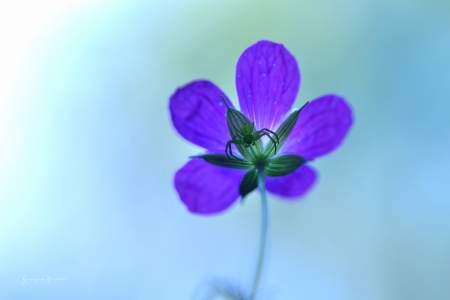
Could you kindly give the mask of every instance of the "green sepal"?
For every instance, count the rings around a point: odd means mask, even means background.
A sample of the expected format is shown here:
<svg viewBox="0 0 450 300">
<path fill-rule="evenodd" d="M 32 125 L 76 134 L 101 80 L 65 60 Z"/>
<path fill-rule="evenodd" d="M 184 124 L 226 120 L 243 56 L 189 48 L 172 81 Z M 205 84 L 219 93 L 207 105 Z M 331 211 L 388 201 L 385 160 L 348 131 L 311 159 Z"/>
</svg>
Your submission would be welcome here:
<svg viewBox="0 0 450 300">
<path fill-rule="evenodd" d="M 279 139 L 279 143 L 277 145 L 277 153 L 279 152 L 287 138 L 289 136 L 298 120 L 299 115 L 302 110 L 309 102 L 308 102 L 299 109 L 291 113 L 286 119 L 279 127 L 276 132 L 277 135 Z M 273 143 L 269 143 L 269 144 L 266 148 L 265 152 L 265 156 L 266 158 L 270 157 L 274 155 L 275 149 Z"/>
<path fill-rule="evenodd" d="M 251 192 L 258 186 L 258 173 L 256 168 L 254 168 L 246 173 L 243 178 L 240 184 L 239 191 L 239 192 L 242 197 L 242 199 Z"/>
<path fill-rule="evenodd" d="M 229 168 L 240 169 L 249 169 L 253 167 L 252 163 L 246 160 L 242 160 L 233 158 L 229 159 L 226 155 L 220 154 L 206 154 L 204 155 L 192 156 L 189 158 L 200 158 L 213 165 Z"/>
<path fill-rule="evenodd" d="M 264 172 L 267 176 L 277 177 L 278 176 L 284 176 L 294 172 L 297 168 L 304 164 L 307 161 L 303 157 L 295 155 L 282 155 L 284 156 L 279 156 L 272 159 L 265 165 Z"/>
<path fill-rule="evenodd" d="M 253 123 L 243 114 L 239 111 L 235 109 L 230 107 L 228 105 L 227 116 L 227 121 L 228 127 L 230 134 L 231 139 L 236 139 L 241 140 L 240 136 L 239 138 L 241 128 L 245 124 L 252 126 Z M 255 146 L 246 147 L 242 144 L 235 144 L 240 153 L 248 160 L 256 160 L 259 154 L 263 153 L 263 145 L 261 139 L 254 141 Z M 256 128 L 253 128 L 252 134 L 256 132 Z"/>
</svg>

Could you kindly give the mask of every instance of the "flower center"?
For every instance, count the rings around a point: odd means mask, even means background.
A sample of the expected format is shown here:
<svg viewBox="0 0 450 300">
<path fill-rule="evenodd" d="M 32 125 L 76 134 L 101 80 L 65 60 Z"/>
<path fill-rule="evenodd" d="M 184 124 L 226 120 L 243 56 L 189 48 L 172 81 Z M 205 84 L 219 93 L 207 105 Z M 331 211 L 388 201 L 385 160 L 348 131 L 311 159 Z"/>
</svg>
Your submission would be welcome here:
<svg viewBox="0 0 450 300">
<path fill-rule="evenodd" d="M 266 162 L 262 159 L 259 159 L 255 161 L 254 166 L 255 164 L 256 169 L 261 170 L 263 170 L 265 166 Z"/>
</svg>

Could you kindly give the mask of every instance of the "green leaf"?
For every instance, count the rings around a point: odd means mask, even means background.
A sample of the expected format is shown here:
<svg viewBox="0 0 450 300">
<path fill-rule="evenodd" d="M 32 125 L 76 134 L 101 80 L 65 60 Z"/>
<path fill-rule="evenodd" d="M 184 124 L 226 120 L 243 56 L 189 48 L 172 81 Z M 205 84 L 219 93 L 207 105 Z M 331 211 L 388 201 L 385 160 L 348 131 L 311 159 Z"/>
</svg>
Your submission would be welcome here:
<svg viewBox="0 0 450 300">
<path fill-rule="evenodd" d="M 241 200 L 258 186 L 258 173 L 256 168 L 247 172 L 244 176 L 241 182 L 239 189 L 240 194 L 243 198 Z"/>
<path fill-rule="evenodd" d="M 207 162 L 213 165 L 229 168 L 240 169 L 249 169 L 253 167 L 252 163 L 246 160 L 240 160 L 233 158 L 229 159 L 226 155 L 218 154 L 204 154 L 206 155 L 192 156 L 189 158 L 201 158 Z"/>
<path fill-rule="evenodd" d="M 264 171 L 266 175 L 274 177 L 287 175 L 294 172 L 297 168 L 304 164 L 307 161 L 303 157 L 295 155 L 285 155 L 281 156 L 271 159 L 266 165 Z"/>
<path fill-rule="evenodd" d="M 226 101 L 224 101 L 228 108 L 227 113 L 227 121 L 228 127 L 230 134 L 231 139 L 242 140 L 241 128 L 245 124 L 252 126 L 252 122 L 243 114 L 239 111 L 233 108 L 229 107 Z M 260 139 L 254 142 L 256 146 L 251 146 L 247 147 L 243 144 L 235 144 L 240 153 L 248 160 L 256 160 L 263 151 L 263 145 Z M 256 132 L 256 128 L 253 128 L 252 134 Z"/>
<path fill-rule="evenodd" d="M 276 132 L 277 135 L 279 139 L 279 144 L 277 144 L 277 153 L 279 152 L 283 145 L 286 140 L 292 131 L 298 119 L 299 115 L 302 110 L 309 102 L 308 102 L 299 109 L 291 113 L 288 117 L 279 127 Z M 275 155 L 275 151 L 273 143 L 269 143 L 269 144 L 266 148 L 265 153 L 265 157 L 267 158 L 272 156 Z"/>
</svg>

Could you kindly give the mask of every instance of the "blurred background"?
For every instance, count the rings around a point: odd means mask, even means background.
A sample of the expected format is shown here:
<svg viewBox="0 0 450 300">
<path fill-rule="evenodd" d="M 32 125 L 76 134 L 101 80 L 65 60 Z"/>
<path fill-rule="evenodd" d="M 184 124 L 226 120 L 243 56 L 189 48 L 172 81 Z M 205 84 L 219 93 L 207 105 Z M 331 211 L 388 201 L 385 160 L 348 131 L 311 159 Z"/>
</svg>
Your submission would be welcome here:
<svg viewBox="0 0 450 300">
<path fill-rule="evenodd" d="M 236 61 L 246 48 L 262 38 L 283 43 L 298 61 L 303 79 L 295 107 L 325 93 L 343 94 L 353 106 L 356 121 L 347 139 L 339 150 L 313 163 L 321 179 L 306 197 L 290 204 L 270 194 L 270 233 L 268 258 L 263 278 L 261 299 L 450 299 L 450 134 L 450 2 L 442 0 L 338 1 L 76 1 L 49 0 L 45 1 L 2 1 L 0 8 L 0 242 L 0 299 L 191 299 L 211 278 L 227 278 L 245 289 L 250 288 L 256 260 L 259 235 L 260 211 L 258 192 L 253 193 L 242 206 L 237 204 L 225 213 L 210 218 L 189 214 L 173 187 L 173 174 L 193 155 L 203 150 L 181 138 L 171 124 L 167 100 L 177 87 L 195 79 L 206 78 L 216 83 L 238 105 L 234 81 Z M 24 279 L 55 278 L 45 282 Z"/>
</svg>

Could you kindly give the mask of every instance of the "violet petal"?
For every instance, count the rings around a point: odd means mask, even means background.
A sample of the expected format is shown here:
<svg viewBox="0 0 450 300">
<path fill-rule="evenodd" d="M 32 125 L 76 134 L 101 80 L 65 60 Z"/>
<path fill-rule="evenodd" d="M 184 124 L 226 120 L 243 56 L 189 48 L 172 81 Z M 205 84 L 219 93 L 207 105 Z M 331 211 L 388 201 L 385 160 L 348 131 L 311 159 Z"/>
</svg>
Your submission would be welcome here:
<svg viewBox="0 0 450 300">
<path fill-rule="evenodd" d="M 239 59 L 236 72 L 236 83 L 241 111 L 254 123 L 257 130 L 264 128 L 273 129 L 291 107 L 294 101 L 298 91 L 300 83 L 300 75 L 298 66 L 296 60 L 286 49 L 283 45 L 274 43 L 269 41 L 260 41 L 246 49 Z"/>
<path fill-rule="evenodd" d="M 312 101 L 303 109 L 293 130 L 283 146 L 283 152 L 300 155 L 309 160 L 325 155 L 334 150 L 341 144 L 348 132 L 352 124 L 353 120 L 352 110 L 349 105 L 343 97 L 331 94 L 322 96 Z"/>
<path fill-rule="evenodd" d="M 177 89 L 170 99 L 169 106 L 174 126 L 177 130 L 184 138 L 193 143 L 209 150 L 220 150 L 224 152 L 225 146 L 230 137 L 227 125 L 226 113 L 227 109 L 221 97 L 224 96 L 229 106 L 234 107 L 226 96 L 214 83 L 204 80 L 197 80 Z"/>
<path fill-rule="evenodd" d="M 267 177 L 266 182 L 266 186 L 268 191 L 286 198 L 282 199 L 284 200 L 290 201 L 298 199 L 296 198 L 302 196 L 312 187 L 316 180 L 317 175 L 314 169 L 306 165 L 303 165 L 294 172 L 288 175 L 280 177 Z M 291 199 L 295 197 L 296 199 Z"/>
<path fill-rule="evenodd" d="M 242 170 L 223 168 L 212 165 L 201 159 L 192 159 L 180 169 L 176 172 L 174 182 L 175 188 L 178 192 L 181 200 L 192 213 L 201 214 L 213 214 L 221 212 L 229 207 L 236 201 L 239 196 L 239 184 L 247 170 Z"/>
</svg>

